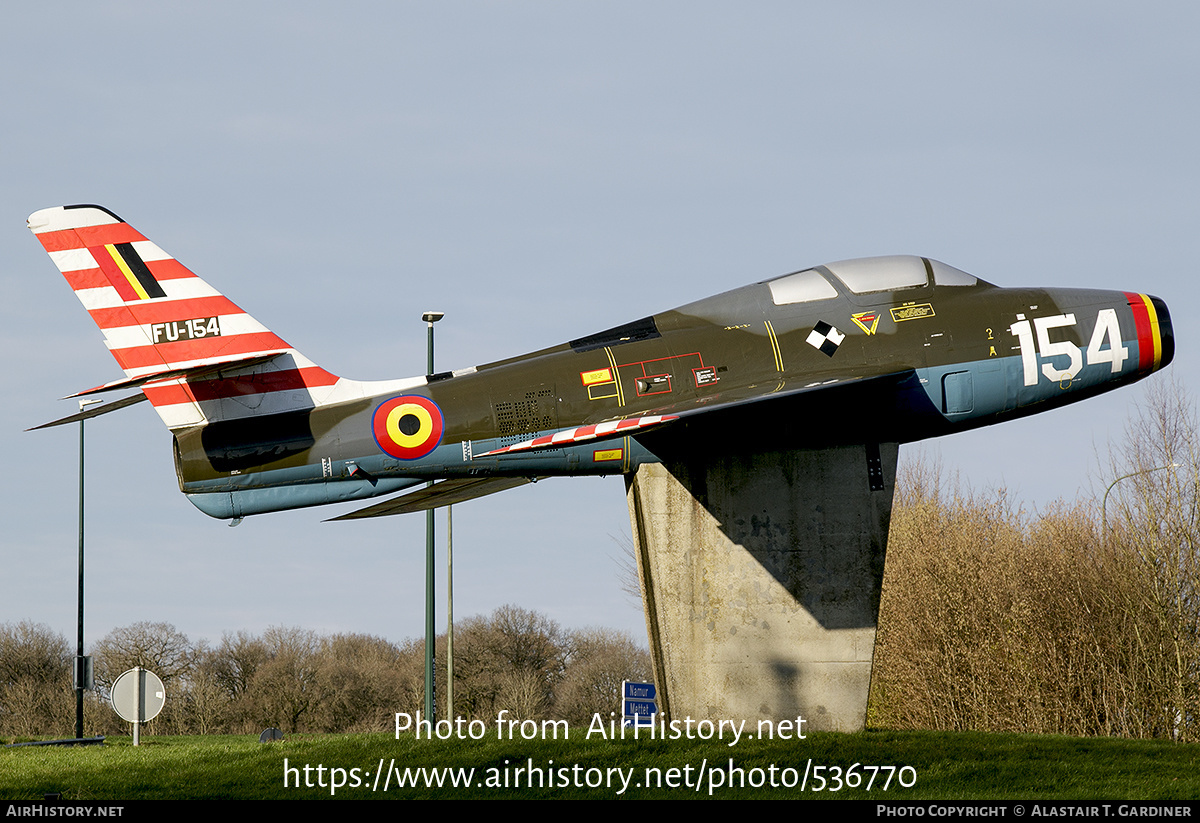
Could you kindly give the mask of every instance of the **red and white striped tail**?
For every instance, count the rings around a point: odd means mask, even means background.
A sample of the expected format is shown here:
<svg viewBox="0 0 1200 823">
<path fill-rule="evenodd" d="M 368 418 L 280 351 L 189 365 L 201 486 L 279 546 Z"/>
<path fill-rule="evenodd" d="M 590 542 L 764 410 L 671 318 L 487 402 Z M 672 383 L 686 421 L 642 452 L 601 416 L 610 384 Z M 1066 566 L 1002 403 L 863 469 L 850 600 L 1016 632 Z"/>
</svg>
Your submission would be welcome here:
<svg viewBox="0 0 1200 823">
<path fill-rule="evenodd" d="M 172 371 L 171 378 L 146 383 L 141 388 L 169 428 L 174 429 L 202 424 L 210 421 L 310 408 L 328 399 L 340 379 L 318 367 L 106 208 L 90 204 L 38 210 L 27 219 L 30 227 L 105 336 L 105 342 L 129 380 Z M 229 367 L 214 374 L 214 367 L 227 362 Z"/>
</svg>

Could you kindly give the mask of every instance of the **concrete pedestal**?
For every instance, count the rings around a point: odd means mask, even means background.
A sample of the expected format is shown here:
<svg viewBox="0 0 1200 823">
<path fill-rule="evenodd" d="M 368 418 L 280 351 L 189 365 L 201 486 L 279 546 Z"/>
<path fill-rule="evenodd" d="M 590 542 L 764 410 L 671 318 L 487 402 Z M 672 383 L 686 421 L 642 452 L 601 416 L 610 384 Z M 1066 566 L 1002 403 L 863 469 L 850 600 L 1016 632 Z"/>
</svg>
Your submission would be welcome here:
<svg viewBox="0 0 1200 823">
<path fill-rule="evenodd" d="M 859 445 L 811 451 L 768 452 L 646 465 L 627 478 L 627 494 L 661 708 L 670 718 L 774 720 L 805 718 L 805 730 L 855 731 L 864 727 L 898 447 L 885 443 L 877 450 Z"/>
</svg>

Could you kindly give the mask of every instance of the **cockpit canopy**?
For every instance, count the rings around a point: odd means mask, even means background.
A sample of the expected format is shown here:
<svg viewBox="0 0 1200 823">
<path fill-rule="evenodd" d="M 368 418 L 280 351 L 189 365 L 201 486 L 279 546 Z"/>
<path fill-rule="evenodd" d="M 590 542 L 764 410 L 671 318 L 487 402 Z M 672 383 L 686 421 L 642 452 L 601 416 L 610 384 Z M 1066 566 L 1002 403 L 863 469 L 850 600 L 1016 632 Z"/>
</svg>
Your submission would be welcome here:
<svg viewBox="0 0 1200 823">
<path fill-rule="evenodd" d="M 980 282 L 976 277 L 938 261 L 910 255 L 898 255 L 845 260 L 798 272 L 768 281 L 774 304 L 780 305 L 829 299 L 838 296 L 838 291 L 828 278 L 829 273 L 852 293 L 862 295 L 880 292 L 891 292 L 926 287 L 932 284 L 938 286 L 974 286 Z"/>
</svg>

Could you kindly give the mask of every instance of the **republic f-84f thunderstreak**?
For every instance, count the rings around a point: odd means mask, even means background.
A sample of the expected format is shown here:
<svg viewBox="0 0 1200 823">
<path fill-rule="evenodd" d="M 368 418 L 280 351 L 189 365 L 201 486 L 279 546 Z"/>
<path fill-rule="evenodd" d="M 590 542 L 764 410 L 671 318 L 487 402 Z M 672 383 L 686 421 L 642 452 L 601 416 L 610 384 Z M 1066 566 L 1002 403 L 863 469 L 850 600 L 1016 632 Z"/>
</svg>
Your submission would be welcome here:
<svg viewBox="0 0 1200 823">
<path fill-rule="evenodd" d="M 763 281 L 523 356 L 469 368 L 396 380 L 361 382 L 339 377 L 316 365 L 107 209 L 91 204 L 38 210 L 27 222 L 102 332 L 125 377 L 78 395 L 125 389 L 139 392 L 48 425 L 78 420 L 148 399 L 172 433 L 179 487 L 206 515 L 227 518 L 380 496 L 417 486 L 423 487 L 345 516 L 360 517 L 416 511 L 458 502 L 549 476 L 629 474 L 645 463 L 740 450 L 823 449 L 845 444 L 866 444 L 868 460 L 880 443 L 902 443 L 977 427 L 1060 406 L 1136 381 L 1171 362 L 1174 346 L 1170 317 L 1164 301 L 1136 292 L 1034 288 L 1003 289 L 937 261 L 911 255 L 833 262 Z"/>
</svg>

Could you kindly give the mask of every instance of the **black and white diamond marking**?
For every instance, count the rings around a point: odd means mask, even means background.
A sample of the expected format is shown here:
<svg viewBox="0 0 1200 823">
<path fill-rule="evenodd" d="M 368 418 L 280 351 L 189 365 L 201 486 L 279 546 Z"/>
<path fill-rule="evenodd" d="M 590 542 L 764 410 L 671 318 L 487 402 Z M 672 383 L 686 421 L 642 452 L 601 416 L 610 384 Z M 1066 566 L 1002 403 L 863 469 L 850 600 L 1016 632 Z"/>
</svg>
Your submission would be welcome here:
<svg viewBox="0 0 1200 823">
<path fill-rule="evenodd" d="M 820 320 L 805 341 L 831 358 L 845 338 L 845 334 L 826 322 Z"/>
</svg>

